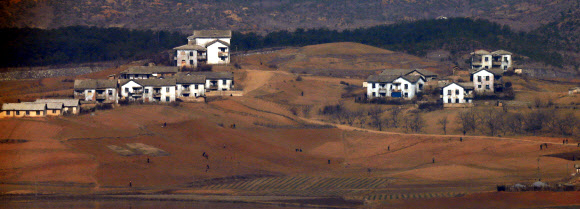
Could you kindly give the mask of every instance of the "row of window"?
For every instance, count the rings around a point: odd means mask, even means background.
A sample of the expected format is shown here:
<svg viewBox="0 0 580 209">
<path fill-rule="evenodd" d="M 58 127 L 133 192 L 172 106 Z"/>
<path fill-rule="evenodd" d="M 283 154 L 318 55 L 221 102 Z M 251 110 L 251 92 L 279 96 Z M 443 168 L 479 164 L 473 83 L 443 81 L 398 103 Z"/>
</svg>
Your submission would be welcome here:
<svg viewBox="0 0 580 209">
<path fill-rule="evenodd" d="M 14 111 L 15 113 L 15 115 L 21 115 L 21 111 L 17 110 Z M 31 111 L 27 111 L 29 110 L 25 111 L 25 115 L 28 116 L 29 116 Z M 11 113 L 12 111 L 8 110 L 7 112 L 6 110 L 6 115 L 11 115 Z M 36 115 L 41 115 L 41 111 L 35 111 Z M 52 110 L 52 113 L 55 114 L 57 113 L 57 110 Z"/>
<path fill-rule="evenodd" d="M 482 76 L 478 76 L 477 81 L 480 82 L 482 81 Z M 490 81 L 490 76 L 485 76 L 485 80 L 488 81 Z"/>
<path fill-rule="evenodd" d="M 459 95 L 460 94 L 458 89 L 455 90 L 455 95 Z M 447 95 L 452 95 L 452 90 L 448 90 Z"/>
</svg>

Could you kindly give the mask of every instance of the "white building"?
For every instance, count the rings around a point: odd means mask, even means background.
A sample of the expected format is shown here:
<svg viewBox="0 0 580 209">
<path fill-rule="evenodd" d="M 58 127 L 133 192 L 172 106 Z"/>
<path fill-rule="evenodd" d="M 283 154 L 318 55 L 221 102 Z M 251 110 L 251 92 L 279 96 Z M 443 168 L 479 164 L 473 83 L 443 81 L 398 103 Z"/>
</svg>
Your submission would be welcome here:
<svg viewBox="0 0 580 209">
<path fill-rule="evenodd" d="M 471 74 L 470 78 L 473 83 L 474 88 L 475 92 L 480 93 L 494 93 L 495 89 L 503 86 L 502 78 L 503 70 L 496 68 L 489 69 L 481 68 L 483 69 L 473 70 L 469 73 Z"/>
<path fill-rule="evenodd" d="M 493 52 L 489 52 L 485 50 L 477 50 L 471 53 L 471 69 L 485 69 L 498 68 L 504 71 L 511 69 L 512 65 L 512 53 L 504 50 L 498 50 Z"/>
<path fill-rule="evenodd" d="M 421 92 L 423 90 L 425 83 L 425 79 L 421 76 L 411 75 L 403 76 L 381 75 L 370 75 L 367 80 L 367 98 L 390 97 L 410 99 L 415 97 L 417 93 Z"/>
<path fill-rule="evenodd" d="M 37 103 L 48 103 L 46 104 L 53 103 L 62 103 L 63 105 L 62 111 L 61 114 L 78 114 L 80 110 L 80 103 L 79 99 L 38 99 L 34 102 Z M 53 114 L 55 113 L 47 113 L 47 115 Z M 47 109 L 51 109 L 48 106 L 47 107 Z"/>
<path fill-rule="evenodd" d="M 188 37 L 188 43 L 189 44 L 173 48 L 176 50 L 176 57 L 174 58 L 178 67 L 188 67 L 192 68 L 197 67 L 198 63 L 213 64 L 226 64 L 230 63 L 230 46 L 232 33 L 231 30 L 194 30 L 193 35 Z"/>
<path fill-rule="evenodd" d="M 46 106 L 48 106 L 44 103 L 4 103 L 1 110 L 0 114 L 0 118 L 13 117 L 42 117 L 46 116 Z"/>
<path fill-rule="evenodd" d="M 208 91 L 228 91 L 233 90 L 234 86 L 234 77 L 233 72 L 194 72 L 196 76 L 197 75 L 202 75 L 206 77 L 205 86 L 205 90 Z"/>
<path fill-rule="evenodd" d="M 206 76 L 202 75 L 198 75 L 182 72 L 184 73 L 179 73 L 175 76 L 176 82 L 176 91 L 177 97 L 200 97 L 205 96 Z"/>
<path fill-rule="evenodd" d="M 429 81 L 437 79 L 437 74 L 425 69 L 384 69 L 380 74 L 380 75 L 399 76 L 407 76 L 411 75 L 416 76 L 422 76 L 424 80 L 428 82 Z"/>
<path fill-rule="evenodd" d="M 472 103 L 473 97 L 473 89 L 474 89 L 471 83 L 457 83 L 453 82 L 446 85 L 442 88 L 441 96 L 442 96 L 443 103 Z"/>
<path fill-rule="evenodd" d="M 176 95 L 176 80 L 173 78 L 169 79 L 147 79 L 125 80 L 120 80 L 120 85 L 121 97 L 130 101 L 158 102 L 171 102 L 175 101 Z"/>
<path fill-rule="evenodd" d="M 118 103 L 117 84 L 116 80 L 94 79 L 85 79 L 83 80 L 75 80 L 74 85 L 74 98 L 83 101 L 87 102 L 108 103 Z"/>
</svg>

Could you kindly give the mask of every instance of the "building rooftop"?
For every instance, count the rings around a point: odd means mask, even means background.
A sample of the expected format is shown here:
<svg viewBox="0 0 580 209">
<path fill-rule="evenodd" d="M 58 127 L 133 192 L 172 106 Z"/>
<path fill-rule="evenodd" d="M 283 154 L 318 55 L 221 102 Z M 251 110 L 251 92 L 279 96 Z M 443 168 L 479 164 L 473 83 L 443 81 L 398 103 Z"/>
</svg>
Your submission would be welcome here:
<svg viewBox="0 0 580 209">
<path fill-rule="evenodd" d="M 474 74 L 483 70 L 487 71 L 495 75 L 499 76 L 503 75 L 504 71 L 503 69 L 497 68 L 491 68 L 489 69 L 483 68 L 481 69 L 472 69 L 470 70 L 470 74 Z"/>
<path fill-rule="evenodd" d="M 206 76 L 204 75 L 198 75 L 185 72 L 182 72 L 177 74 L 173 77 L 176 79 L 176 83 L 179 84 L 204 84 L 206 80 Z"/>
<path fill-rule="evenodd" d="M 388 75 L 381 74 L 377 75 L 372 75 L 367 78 L 367 82 L 380 83 L 391 83 L 399 78 L 402 78 L 412 83 L 414 83 L 421 79 L 421 76 L 407 75 L 402 76 L 398 75 Z"/>
<path fill-rule="evenodd" d="M 32 111 L 39 110 L 45 110 L 46 108 L 46 104 L 44 103 L 32 103 L 26 102 L 28 103 L 5 103 L 2 105 L 2 109 L 3 111 L 12 110 L 34 110 Z"/>
<path fill-rule="evenodd" d="M 193 32 L 192 38 L 231 38 L 232 36 L 232 31 L 230 30 L 194 30 Z"/>
<path fill-rule="evenodd" d="M 64 106 L 69 107 L 73 106 L 77 106 L 81 103 L 79 103 L 79 99 L 38 99 L 34 102 L 39 103 L 63 103 Z"/>
<path fill-rule="evenodd" d="M 191 72 L 192 75 L 203 75 L 207 78 L 205 79 L 233 79 L 234 75 L 233 76 L 233 72 Z"/>
<path fill-rule="evenodd" d="M 150 86 L 154 87 L 171 86 L 175 86 L 176 84 L 176 79 L 174 78 L 170 78 L 166 79 L 121 79 L 120 85 L 124 85 L 131 81 L 132 81 L 142 86 L 146 87 L 150 87 Z"/>
<path fill-rule="evenodd" d="M 173 48 L 175 50 L 191 50 L 202 51 L 206 51 L 207 49 L 205 47 L 193 44 L 189 44 L 185 45 Z"/>
<path fill-rule="evenodd" d="M 178 71 L 178 67 L 176 66 L 133 66 L 121 72 L 121 74 L 147 74 L 166 73 L 177 73 Z"/>
<path fill-rule="evenodd" d="M 414 72 L 417 72 L 424 76 L 437 76 L 437 74 L 428 70 L 424 69 L 385 69 L 379 74 L 386 75 L 406 75 L 410 74 Z"/>
<path fill-rule="evenodd" d="M 117 84 L 115 80 L 101 79 L 85 79 L 81 80 L 75 80 L 74 85 L 74 89 L 97 89 L 112 88 L 116 88 Z"/>
</svg>

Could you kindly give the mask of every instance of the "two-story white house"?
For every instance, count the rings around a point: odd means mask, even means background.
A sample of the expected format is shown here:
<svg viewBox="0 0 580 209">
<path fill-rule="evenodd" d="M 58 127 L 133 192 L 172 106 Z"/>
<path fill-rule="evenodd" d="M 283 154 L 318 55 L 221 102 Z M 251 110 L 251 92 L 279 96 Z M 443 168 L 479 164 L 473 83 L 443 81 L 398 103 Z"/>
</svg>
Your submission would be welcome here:
<svg viewBox="0 0 580 209">
<path fill-rule="evenodd" d="M 512 53 L 504 50 L 498 50 L 493 52 L 489 52 L 485 50 L 477 50 L 471 53 L 471 69 L 485 69 L 498 68 L 504 71 L 509 70 L 512 66 Z"/>
<path fill-rule="evenodd" d="M 426 82 L 431 81 L 437 79 L 437 74 L 428 70 L 424 69 L 385 69 L 380 73 L 381 75 L 398 76 L 406 76 L 410 75 L 417 76 L 422 76 L 423 78 Z"/>
<path fill-rule="evenodd" d="M 74 98 L 83 101 L 87 102 L 106 103 L 118 103 L 117 84 L 116 80 L 96 79 L 85 79 L 83 80 L 75 80 L 74 85 Z"/>
<path fill-rule="evenodd" d="M 176 91 L 177 97 L 200 97 L 205 96 L 206 76 L 202 75 L 198 75 L 186 72 L 181 72 L 183 73 L 179 73 L 175 76 L 176 82 Z"/>
<path fill-rule="evenodd" d="M 473 97 L 473 88 L 474 90 L 472 83 L 457 83 L 453 82 L 446 85 L 442 87 L 441 97 L 444 104 L 449 103 L 472 103 Z"/>
<path fill-rule="evenodd" d="M 205 90 L 208 91 L 226 91 L 233 90 L 234 86 L 234 77 L 233 72 L 194 72 L 196 76 L 197 75 L 202 75 L 206 77 L 205 86 Z"/>
<path fill-rule="evenodd" d="M 503 74 L 503 70 L 498 68 L 493 68 L 489 69 L 484 68 L 478 69 L 470 71 L 470 79 L 473 83 L 474 88 L 475 92 L 480 93 L 494 93 L 496 88 L 501 88 L 503 85 L 502 76 Z"/>
<path fill-rule="evenodd" d="M 384 75 L 380 74 L 378 75 L 372 75 L 367 78 L 367 97 L 370 98 L 391 97 L 398 98 L 411 99 L 415 97 L 417 93 L 422 91 L 425 83 L 425 79 L 421 76 L 413 75 L 402 76 Z"/>
<path fill-rule="evenodd" d="M 188 37 L 188 43 L 189 44 L 173 48 L 176 50 L 176 57 L 174 58 L 178 67 L 186 67 L 193 68 L 198 66 L 198 63 L 213 64 L 226 64 L 230 63 L 230 46 L 232 33 L 231 30 L 194 30 L 193 35 Z"/>
<path fill-rule="evenodd" d="M 176 80 L 173 78 L 169 79 L 146 79 L 124 80 L 120 80 L 120 85 L 121 97 L 130 101 L 138 101 L 140 100 L 144 102 L 171 102 L 175 101 L 176 95 Z"/>
</svg>

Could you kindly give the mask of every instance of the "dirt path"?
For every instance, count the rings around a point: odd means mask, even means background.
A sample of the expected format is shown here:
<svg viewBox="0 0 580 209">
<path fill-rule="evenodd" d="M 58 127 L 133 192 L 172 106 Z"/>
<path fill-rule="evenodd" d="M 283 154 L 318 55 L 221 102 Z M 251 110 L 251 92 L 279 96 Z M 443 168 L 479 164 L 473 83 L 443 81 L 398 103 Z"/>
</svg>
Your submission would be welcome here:
<svg viewBox="0 0 580 209">
<path fill-rule="evenodd" d="M 273 76 L 274 72 L 270 71 L 254 70 L 248 70 L 246 71 L 247 73 L 246 82 L 244 86 L 244 94 L 246 94 L 259 88 L 265 85 L 268 81 Z M 247 82 L 247 81 L 251 81 L 252 82 Z"/>
</svg>

